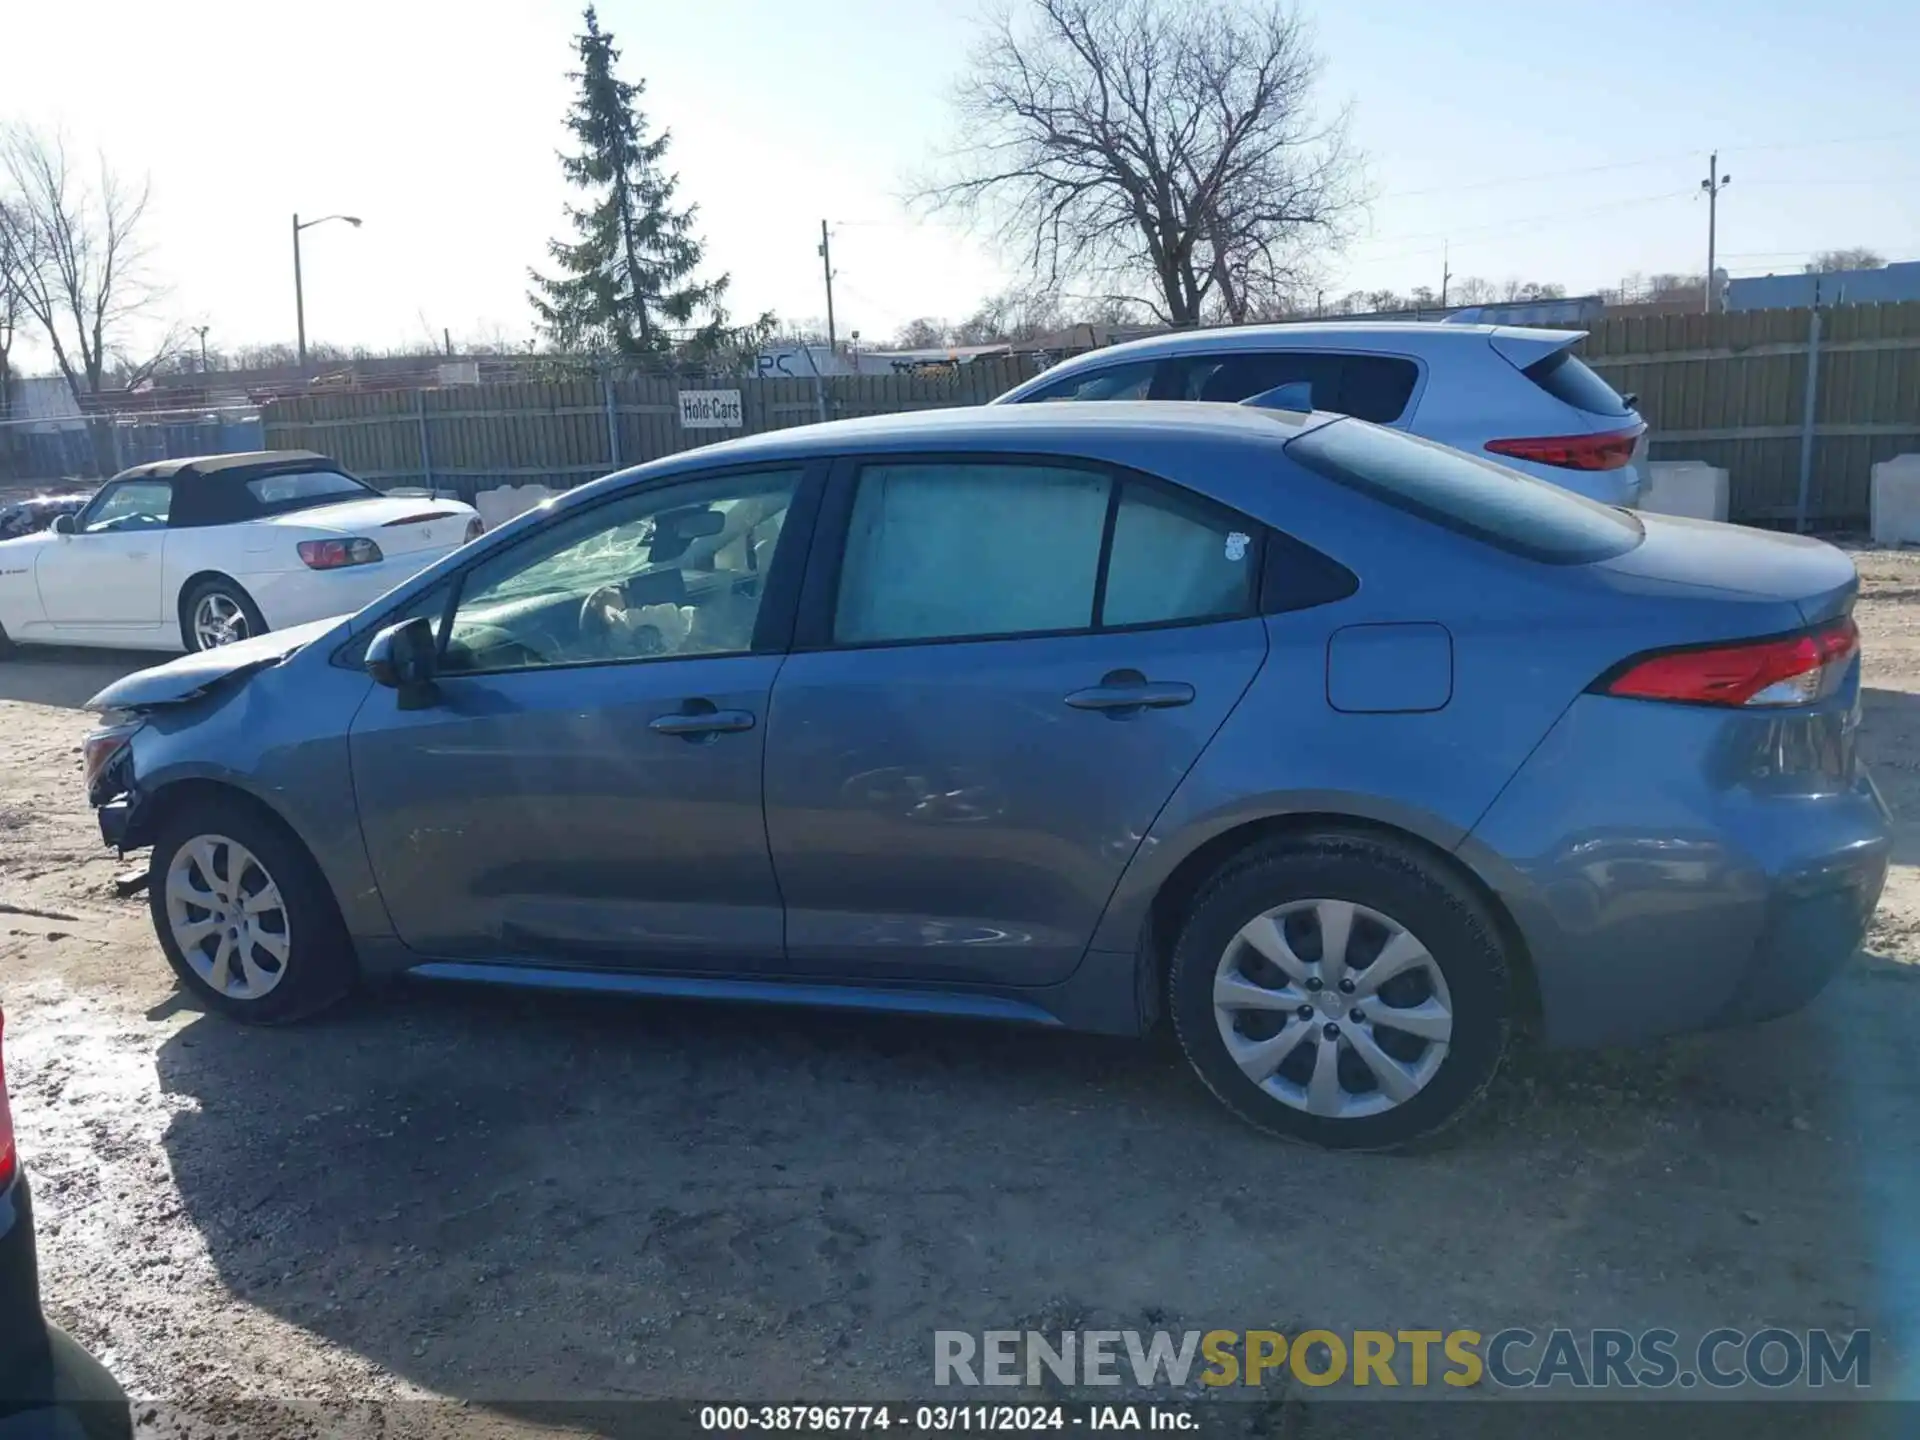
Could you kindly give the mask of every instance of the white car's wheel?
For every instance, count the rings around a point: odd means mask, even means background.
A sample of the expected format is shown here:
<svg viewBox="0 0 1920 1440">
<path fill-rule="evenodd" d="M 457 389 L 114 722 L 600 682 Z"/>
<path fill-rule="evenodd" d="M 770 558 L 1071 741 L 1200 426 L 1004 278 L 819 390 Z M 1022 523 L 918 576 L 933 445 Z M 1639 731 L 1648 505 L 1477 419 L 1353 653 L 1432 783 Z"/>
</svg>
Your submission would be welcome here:
<svg viewBox="0 0 1920 1440">
<path fill-rule="evenodd" d="M 246 591 L 234 582 L 222 579 L 201 581 L 183 598 L 181 608 L 182 639 L 186 649 L 192 652 L 214 649 L 266 632 L 268 627 L 263 616 Z"/>
</svg>

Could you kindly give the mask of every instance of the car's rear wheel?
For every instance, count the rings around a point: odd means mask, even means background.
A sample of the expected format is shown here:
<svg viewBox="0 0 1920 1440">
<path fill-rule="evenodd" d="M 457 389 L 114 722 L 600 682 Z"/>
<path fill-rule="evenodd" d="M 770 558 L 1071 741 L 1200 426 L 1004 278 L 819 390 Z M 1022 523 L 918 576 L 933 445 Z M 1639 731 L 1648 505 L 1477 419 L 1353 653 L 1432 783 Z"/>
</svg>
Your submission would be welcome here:
<svg viewBox="0 0 1920 1440">
<path fill-rule="evenodd" d="M 1410 847 L 1385 837 L 1327 832 L 1262 843 L 1229 862 L 1198 894 L 1177 944 L 1169 975 L 1170 1007 L 1182 1048 L 1206 1085 L 1237 1115 L 1269 1133 L 1334 1148 L 1384 1149 L 1423 1139 L 1457 1121 L 1481 1097 L 1504 1057 L 1511 1031 L 1514 992 L 1506 952 L 1484 905 L 1457 877 Z"/>
<path fill-rule="evenodd" d="M 208 1007 L 249 1023 L 283 1023 L 304 1018 L 339 1000 L 352 989 L 357 972 L 352 950 L 326 881 L 302 846 L 280 824 L 241 801 L 216 800 L 186 806 L 164 823 L 154 847 L 149 888 L 151 915 L 164 952 L 180 981 Z"/>
<path fill-rule="evenodd" d="M 213 649 L 266 632 L 269 628 L 260 610 L 245 590 L 236 583 L 225 579 L 211 579 L 197 583 L 182 601 L 182 640 L 189 652 Z"/>
</svg>

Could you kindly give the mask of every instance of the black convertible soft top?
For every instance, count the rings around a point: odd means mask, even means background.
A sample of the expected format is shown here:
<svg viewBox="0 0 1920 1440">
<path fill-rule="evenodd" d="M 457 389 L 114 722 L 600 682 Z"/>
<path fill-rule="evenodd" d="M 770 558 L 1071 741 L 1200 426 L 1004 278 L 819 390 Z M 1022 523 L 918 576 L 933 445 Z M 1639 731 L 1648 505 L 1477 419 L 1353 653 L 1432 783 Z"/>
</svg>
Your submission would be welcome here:
<svg viewBox="0 0 1920 1440">
<path fill-rule="evenodd" d="M 246 488 L 250 481 L 273 475 L 325 471 L 348 475 L 331 457 L 305 450 L 276 450 L 160 460 L 135 466 L 114 475 L 113 482 L 149 479 L 172 481 L 173 493 L 168 523 L 170 529 L 234 523 L 314 503 L 310 500 L 287 506 L 265 505 Z M 368 486 L 368 494 L 379 493 Z"/>
</svg>

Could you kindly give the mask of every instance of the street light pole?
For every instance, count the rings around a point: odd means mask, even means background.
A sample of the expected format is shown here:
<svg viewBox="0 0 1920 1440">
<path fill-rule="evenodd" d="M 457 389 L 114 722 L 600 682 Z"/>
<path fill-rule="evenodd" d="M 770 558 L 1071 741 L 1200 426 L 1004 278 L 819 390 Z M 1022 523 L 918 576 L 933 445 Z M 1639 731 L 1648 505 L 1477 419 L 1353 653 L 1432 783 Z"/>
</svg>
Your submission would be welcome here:
<svg viewBox="0 0 1920 1440">
<path fill-rule="evenodd" d="M 294 272 L 296 295 L 298 370 L 303 379 L 307 373 L 307 357 L 304 318 L 304 305 L 301 269 L 300 234 L 302 227 L 296 211 L 292 218 Z"/>
<path fill-rule="evenodd" d="M 364 223 L 359 217 L 340 214 L 327 215 L 315 220 L 302 222 L 296 212 L 292 217 L 292 232 L 295 286 L 296 292 L 297 346 L 299 373 L 304 377 L 307 372 L 307 355 L 304 316 L 304 303 L 301 264 L 300 235 L 303 230 L 336 219 L 345 221 L 357 229 Z"/>
</svg>

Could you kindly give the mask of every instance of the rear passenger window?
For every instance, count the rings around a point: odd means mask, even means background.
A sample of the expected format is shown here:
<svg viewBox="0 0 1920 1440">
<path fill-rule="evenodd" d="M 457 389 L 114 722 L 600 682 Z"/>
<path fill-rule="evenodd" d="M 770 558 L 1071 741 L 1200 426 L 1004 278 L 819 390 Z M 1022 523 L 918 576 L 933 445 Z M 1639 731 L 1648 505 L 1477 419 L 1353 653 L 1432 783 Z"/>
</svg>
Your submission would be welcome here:
<svg viewBox="0 0 1920 1440">
<path fill-rule="evenodd" d="M 1273 397 L 1267 402 L 1281 408 L 1315 409 L 1341 413 L 1377 423 L 1393 423 L 1403 415 L 1419 375 L 1415 362 L 1397 357 L 1323 352 L 1243 352 L 1186 361 L 1179 396 L 1194 401 L 1238 403 L 1260 395 Z"/>
<path fill-rule="evenodd" d="M 1336 421 L 1305 433 L 1287 444 L 1287 454 L 1319 475 L 1410 514 L 1526 558 L 1553 564 L 1586 564 L 1620 555 L 1636 548 L 1645 534 L 1639 522 L 1627 514 L 1505 467 L 1398 431 Z"/>
<path fill-rule="evenodd" d="M 1399 420 L 1405 411 L 1418 378 L 1418 369 L 1414 362 L 1402 358 L 1370 355 L 1343 356 L 1340 396 L 1338 403 L 1330 407 L 1340 413 L 1376 423 L 1389 424 Z"/>
<path fill-rule="evenodd" d="M 1258 528 L 1242 517 L 1195 496 L 1131 482 L 1124 484 L 1115 519 L 1101 620 L 1108 627 L 1172 623 L 1251 614 L 1260 560 Z"/>
<path fill-rule="evenodd" d="M 1120 365 L 1069 377 L 1052 386 L 1046 387 L 1026 397 L 1026 403 L 1053 401 L 1103 401 L 1140 400 L 1148 398 L 1159 362 L 1150 360 Z"/>
<path fill-rule="evenodd" d="M 846 541 L 833 631 L 836 642 L 853 644 L 1078 630 L 1091 627 L 1111 482 L 1104 473 L 1073 468 L 1015 464 L 907 463 L 866 466 L 860 473 Z"/>
<path fill-rule="evenodd" d="M 1186 362 L 1179 397 L 1196 402 L 1235 403 L 1290 385 L 1305 385 L 1311 394 L 1305 408 L 1332 408 L 1340 383 L 1339 356 L 1309 352 L 1264 352 L 1246 351 L 1211 357 L 1196 357 Z"/>
<path fill-rule="evenodd" d="M 864 466 L 859 473 L 841 565 L 832 634 L 836 644 L 868 644 L 1063 633 L 1232 618 L 1254 613 L 1260 584 L 1263 532 L 1254 522 L 1191 492 L 1134 479 L 1115 480 L 1103 470 L 1037 463 L 904 462 Z"/>
</svg>

